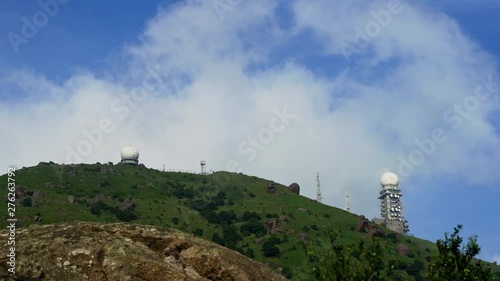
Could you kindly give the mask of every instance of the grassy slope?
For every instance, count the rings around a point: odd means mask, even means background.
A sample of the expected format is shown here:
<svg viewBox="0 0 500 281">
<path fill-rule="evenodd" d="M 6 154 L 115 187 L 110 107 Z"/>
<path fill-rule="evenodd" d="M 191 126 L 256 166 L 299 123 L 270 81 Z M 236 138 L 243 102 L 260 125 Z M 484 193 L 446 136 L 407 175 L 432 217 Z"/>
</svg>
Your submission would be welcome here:
<svg viewBox="0 0 500 281">
<path fill-rule="evenodd" d="M 137 206 L 135 210 L 139 217 L 134 223 L 146 224 L 177 228 L 189 232 L 199 228 L 203 230 L 203 237 L 210 240 L 215 233 L 222 235 L 222 226 L 210 223 L 197 211 L 190 207 L 190 203 L 195 199 L 211 200 L 219 191 L 224 191 L 227 197 L 217 211 L 232 210 L 238 215 L 248 212 L 255 212 L 262 216 L 261 224 L 271 220 L 266 215 L 276 214 L 280 216 L 286 216 L 288 220 L 287 227 L 294 231 L 292 235 L 279 234 L 279 238 L 288 241 L 276 246 L 283 252 L 279 257 L 266 258 L 262 253 L 262 244 L 255 243 L 255 235 L 246 236 L 237 244 L 236 249 L 247 254 L 249 249 L 253 249 L 255 259 L 268 264 L 274 268 L 281 267 L 292 271 L 294 279 L 304 275 L 303 270 L 306 266 L 304 251 L 296 234 L 304 232 L 304 226 L 308 227 L 307 233 L 312 240 L 318 239 L 325 240 L 328 227 L 343 231 L 342 241 L 352 243 L 368 235 L 353 230 L 361 219 L 355 215 L 342 210 L 312 201 L 307 198 L 290 193 L 285 186 L 277 184 L 278 194 L 270 195 L 265 192 L 269 181 L 255 177 L 232 173 L 220 172 L 206 176 L 191 174 L 162 172 L 152 169 L 121 165 L 87 165 L 81 164 L 76 168 L 66 165 L 46 164 L 17 171 L 15 178 L 17 184 L 25 185 L 31 190 L 41 191 L 46 195 L 42 198 L 33 199 L 39 203 L 39 207 L 28 207 L 18 206 L 16 210 L 16 218 L 31 217 L 40 214 L 44 224 L 74 220 L 101 222 L 114 222 L 119 221 L 115 215 L 105 211 L 98 216 L 91 213 L 90 208 L 94 198 L 98 195 L 109 196 L 103 201 L 110 206 L 117 206 L 129 195 Z M 412 237 L 402 236 L 395 239 L 384 239 L 388 249 L 388 254 L 410 265 L 416 259 L 425 262 L 425 257 L 437 251 L 434 243 Z M 187 198 L 179 199 L 174 192 L 180 185 L 187 189 L 192 188 L 196 195 L 191 199 Z M 397 255 L 395 248 L 398 243 L 403 243 L 411 249 L 411 258 Z M 68 195 L 75 196 L 78 203 L 74 205 L 67 204 Z M 7 183 L 7 175 L 2 175 L 0 181 Z M 240 220 L 233 223 L 238 228 L 244 222 Z M 6 203 L 2 200 L 0 208 L 7 210 Z M 113 172 L 101 173 L 102 169 L 112 169 Z M 0 220 L 0 227 L 5 227 L 5 220 Z M 173 217 L 180 218 L 178 223 L 173 222 Z M 34 222 L 24 222 L 24 226 Z M 263 236 L 264 241 L 270 236 Z M 306 208 L 305 212 L 298 208 Z"/>
</svg>

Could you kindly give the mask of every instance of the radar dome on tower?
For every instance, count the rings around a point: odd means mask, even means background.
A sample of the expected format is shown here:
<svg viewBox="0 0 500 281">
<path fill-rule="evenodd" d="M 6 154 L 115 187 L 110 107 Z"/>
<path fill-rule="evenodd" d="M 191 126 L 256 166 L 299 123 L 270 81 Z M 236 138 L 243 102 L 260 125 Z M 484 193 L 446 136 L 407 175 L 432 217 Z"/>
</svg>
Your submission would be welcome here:
<svg viewBox="0 0 500 281">
<path fill-rule="evenodd" d="M 386 186 L 398 186 L 399 182 L 397 175 L 391 172 L 387 172 L 382 175 L 380 182 L 383 187 Z"/>
<path fill-rule="evenodd" d="M 121 152 L 121 163 L 132 164 L 138 165 L 139 152 L 135 146 L 131 145 L 124 147 Z"/>
</svg>

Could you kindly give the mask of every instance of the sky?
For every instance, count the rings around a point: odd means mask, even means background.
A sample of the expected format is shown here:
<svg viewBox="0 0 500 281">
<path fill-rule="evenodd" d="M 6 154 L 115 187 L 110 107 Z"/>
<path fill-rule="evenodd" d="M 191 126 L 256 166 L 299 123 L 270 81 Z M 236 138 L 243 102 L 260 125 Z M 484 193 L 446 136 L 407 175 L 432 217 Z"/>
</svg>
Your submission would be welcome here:
<svg viewBox="0 0 500 281">
<path fill-rule="evenodd" d="M 387 170 L 398 174 L 403 195 L 403 214 L 408 219 L 412 235 L 432 241 L 442 238 L 458 224 L 464 225 L 463 236 L 477 235 L 483 260 L 500 262 L 500 227 L 498 223 L 500 192 L 500 124 L 499 72 L 500 38 L 498 32 L 500 1 L 416 1 L 304 0 L 282 1 L 263 0 L 157 1 L 87 1 L 53 0 L 26 1 L 4 0 L 0 12 L 0 137 L 2 141 L 0 167 L 36 165 L 40 161 L 72 163 L 118 162 L 121 148 L 132 143 L 140 150 L 140 162 L 152 168 L 199 170 L 199 160 L 206 160 L 208 170 L 239 172 L 272 180 L 283 184 L 300 183 L 302 196 L 316 198 L 316 172 L 320 173 L 323 204 L 344 208 L 346 190 L 350 193 L 352 212 L 371 218 L 378 217 L 380 177 Z"/>
</svg>

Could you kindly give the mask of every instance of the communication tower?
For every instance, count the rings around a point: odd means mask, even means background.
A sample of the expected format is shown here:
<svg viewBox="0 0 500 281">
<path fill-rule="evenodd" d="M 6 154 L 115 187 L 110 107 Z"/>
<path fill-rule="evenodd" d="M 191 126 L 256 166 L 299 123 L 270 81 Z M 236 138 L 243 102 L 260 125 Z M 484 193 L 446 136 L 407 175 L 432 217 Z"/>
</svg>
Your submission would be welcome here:
<svg viewBox="0 0 500 281">
<path fill-rule="evenodd" d="M 320 185 L 319 172 L 318 172 L 316 177 L 317 185 L 317 202 L 320 202 L 321 204 L 322 199 Z"/>
<path fill-rule="evenodd" d="M 201 160 L 200 162 L 201 170 L 201 175 L 206 175 L 206 169 L 205 165 L 206 167 L 206 162 L 205 160 Z"/>
<path fill-rule="evenodd" d="M 350 196 L 349 191 L 346 191 L 346 211 L 350 212 Z"/>
<path fill-rule="evenodd" d="M 400 233 L 407 233 L 409 229 L 408 221 L 403 218 L 402 211 L 403 207 L 401 197 L 403 196 L 402 192 L 399 188 L 399 181 L 398 177 L 393 173 L 389 172 L 382 175 L 381 179 L 381 183 L 382 189 L 379 196 L 381 209 L 380 213 L 385 223 L 387 228 Z"/>
</svg>

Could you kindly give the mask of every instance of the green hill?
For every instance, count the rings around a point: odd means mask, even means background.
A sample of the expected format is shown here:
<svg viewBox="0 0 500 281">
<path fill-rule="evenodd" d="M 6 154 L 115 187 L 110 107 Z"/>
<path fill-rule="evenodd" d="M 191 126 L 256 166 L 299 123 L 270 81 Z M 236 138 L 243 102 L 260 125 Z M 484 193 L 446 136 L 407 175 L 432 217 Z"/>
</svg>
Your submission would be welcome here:
<svg viewBox="0 0 500 281">
<path fill-rule="evenodd" d="M 14 176 L 18 196 L 15 217 L 25 226 L 36 223 L 47 224 L 72 221 L 115 222 L 123 221 L 174 228 L 191 233 L 233 249 L 270 266 L 293 280 L 307 280 L 307 263 L 303 243 L 309 243 L 310 249 L 321 250 L 321 244 L 327 241 L 329 227 L 342 231 L 341 242 L 353 244 L 372 235 L 377 236 L 387 248 L 387 256 L 397 258 L 395 280 L 419 280 L 425 273 L 426 263 L 437 250 L 434 243 L 413 237 L 398 235 L 384 228 L 369 222 L 363 225 L 364 218 L 337 208 L 331 207 L 290 192 L 286 186 L 276 183 L 276 194 L 269 194 L 266 189 L 271 180 L 227 172 L 219 172 L 209 175 L 202 175 L 172 172 L 163 172 L 141 166 L 102 164 L 86 164 L 60 165 L 52 163 L 41 163 L 37 166 L 19 169 Z M 6 200 L 2 200 L 1 209 L 7 210 Z M 7 175 L 2 175 L 0 181 L 7 183 Z M 3 219 L 0 226 L 5 227 L 8 223 Z M 400 252 L 408 252 L 403 255 L 396 250 L 399 245 Z"/>
</svg>

